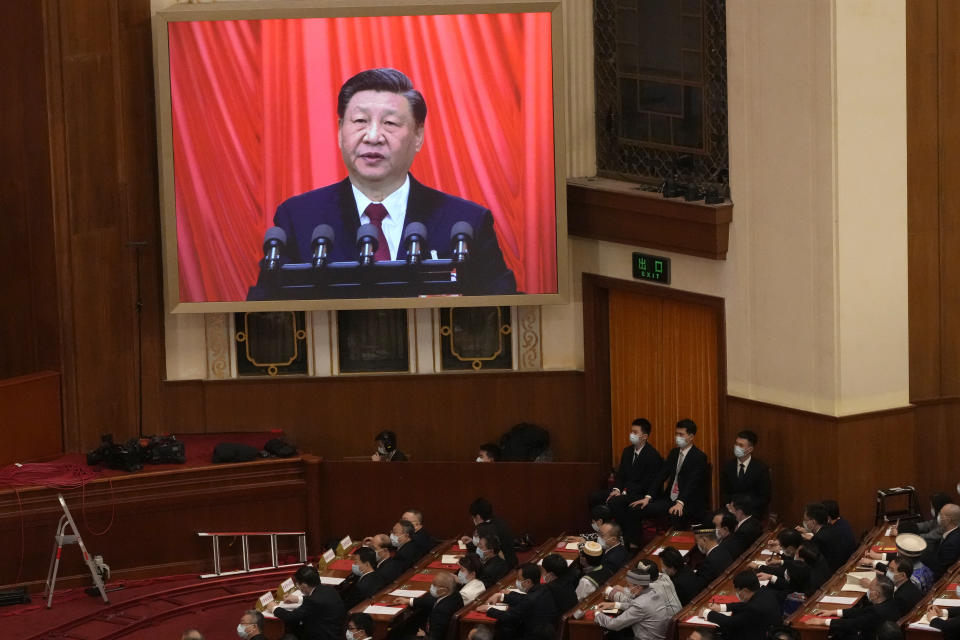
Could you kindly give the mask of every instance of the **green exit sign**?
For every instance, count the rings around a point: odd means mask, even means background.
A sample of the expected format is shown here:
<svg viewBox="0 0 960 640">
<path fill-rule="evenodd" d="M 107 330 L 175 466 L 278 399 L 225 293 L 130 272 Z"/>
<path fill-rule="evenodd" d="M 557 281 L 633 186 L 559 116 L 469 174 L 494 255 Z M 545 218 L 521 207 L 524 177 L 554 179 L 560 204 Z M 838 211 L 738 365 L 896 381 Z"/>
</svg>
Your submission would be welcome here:
<svg viewBox="0 0 960 640">
<path fill-rule="evenodd" d="M 670 284 L 670 260 L 669 258 L 635 252 L 632 259 L 633 277 L 638 279 L 651 281 L 662 284 Z"/>
</svg>

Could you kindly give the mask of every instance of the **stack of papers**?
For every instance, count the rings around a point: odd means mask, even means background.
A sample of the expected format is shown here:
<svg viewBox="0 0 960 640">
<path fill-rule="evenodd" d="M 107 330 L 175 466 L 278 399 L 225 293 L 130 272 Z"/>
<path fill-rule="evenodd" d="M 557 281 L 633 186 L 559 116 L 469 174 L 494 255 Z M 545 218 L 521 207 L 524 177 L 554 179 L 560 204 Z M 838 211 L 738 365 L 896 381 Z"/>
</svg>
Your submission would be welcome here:
<svg viewBox="0 0 960 640">
<path fill-rule="evenodd" d="M 372 615 L 384 615 L 393 616 L 404 610 L 404 607 L 394 607 L 379 605 L 371 605 L 366 607 L 363 612 Z"/>
<path fill-rule="evenodd" d="M 824 604 L 838 604 L 851 605 L 855 603 L 859 598 L 857 597 L 825 596 L 819 600 L 819 603 Z"/>
<path fill-rule="evenodd" d="M 699 616 L 695 615 L 687 619 L 686 622 L 691 624 L 702 625 L 713 627 L 717 627 L 719 626 Z"/>
<path fill-rule="evenodd" d="M 930 621 L 926 613 L 917 621 L 909 624 L 907 628 L 915 629 L 919 629 L 935 631 L 940 631 L 930 626 Z"/>
<path fill-rule="evenodd" d="M 456 565 L 463 556 L 459 555 L 447 554 L 443 554 L 441 558 L 441 563 L 447 565 Z"/>
<path fill-rule="evenodd" d="M 939 598 L 934 600 L 932 604 L 939 607 L 955 607 L 960 606 L 960 599 L 952 598 Z"/>
<path fill-rule="evenodd" d="M 424 590 L 397 589 L 390 592 L 389 595 L 399 597 L 416 598 L 424 595 L 427 592 Z"/>
<path fill-rule="evenodd" d="M 321 584 L 330 585 L 336 586 L 342 583 L 346 579 L 336 577 L 324 576 L 320 576 L 320 580 Z"/>
</svg>

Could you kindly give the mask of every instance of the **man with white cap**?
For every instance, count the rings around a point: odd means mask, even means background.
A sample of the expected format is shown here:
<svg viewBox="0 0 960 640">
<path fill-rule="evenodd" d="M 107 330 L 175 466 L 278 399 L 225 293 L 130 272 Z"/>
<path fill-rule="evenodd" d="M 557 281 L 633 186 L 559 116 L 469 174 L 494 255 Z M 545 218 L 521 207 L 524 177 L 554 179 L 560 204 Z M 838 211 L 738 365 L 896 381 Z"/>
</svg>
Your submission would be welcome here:
<svg viewBox="0 0 960 640">
<path fill-rule="evenodd" d="M 639 640 L 664 640 L 673 616 L 669 612 L 666 602 L 659 593 L 650 588 L 651 583 L 658 577 L 658 570 L 655 564 L 651 562 L 641 568 L 633 569 L 627 572 L 627 581 L 635 596 L 624 602 L 616 603 L 620 613 L 614 617 L 598 612 L 594 619 L 596 624 L 605 629 L 614 631 L 631 627 L 635 638 Z"/>
<path fill-rule="evenodd" d="M 576 588 L 576 595 L 578 600 L 582 600 L 594 592 L 612 576 L 612 572 L 602 564 L 603 556 L 603 550 L 599 542 L 588 541 L 581 546 L 580 553 L 580 562 L 584 573 L 580 579 Z"/>
<path fill-rule="evenodd" d="M 922 593 L 926 593 L 934 583 L 936 579 L 931 568 L 925 565 L 921 559 L 927 549 L 927 542 L 921 535 L 910 533 L 904 533 L 898 535 L 895 539 L 897 550 L 896 554 L 880 554 L 873 552 L 868 552 L 860 564 L 871 566 L 879 572 L 886 572 L 889 566 L 881 560 L 886 559 L 891 560 L 896 557 L 908 558 L 913 564 L 913 569 L 910 581 L 917 586 Z"/>
</svg>

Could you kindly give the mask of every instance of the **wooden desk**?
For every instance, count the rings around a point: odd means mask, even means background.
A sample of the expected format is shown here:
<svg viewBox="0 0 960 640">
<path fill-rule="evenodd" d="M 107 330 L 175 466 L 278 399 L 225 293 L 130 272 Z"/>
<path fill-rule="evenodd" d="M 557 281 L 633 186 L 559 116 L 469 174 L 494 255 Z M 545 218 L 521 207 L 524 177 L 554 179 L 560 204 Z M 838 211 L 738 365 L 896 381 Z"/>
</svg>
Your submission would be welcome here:
<svg viewBox="0 0 960 640">
<path fill-rule="evenodd" d="M 936 629 L 920 622 L 927 609 L 935 600 L 947 598 L 952 599 L 958 598 L 955 591 L 960 577 L 960 567 L 956 566 L 934 585 L 913 611 L 899 621 L 904 630 L 905 640 L 935 640 L 942 637 L 942 633 Z"/>
<path fill-rule="evenodd" d="M 679 612 L 674 621 L 677 637 L 686 638 L 695 628 L 712 627 L 718 626 L 711 623 L 705 624 L 690 620 L 695 617 L 699 617 L 701 612 L 710 602 L 717 601 L 721 602 L 736 601 L 735 593 L 733 587 L 733 578 L 742 571 L 763 565 L 772 554 L 768 549 L 770 540 L 775 540 L 782 526 L 763 535 L 728 567 L 721 575 L 683 609 Z"/>
<path fill-rule="evenodd" d="M 866 552 L 876 545 L 895 550 L 894 537 L 887 535 L 890 526 L 884 523 L 870 531 L 862 544 L 843 567 L 834 574 L 821 589 L 816 592 L 796 611 L 787 619 L 787 623 L 799 632 L 801 640 L 826 640 L 830 627 L 809 624 L 806 620 L 812 617 L 812 612 L 816 609 L 845 609 L 856 604 L 821 604 L 821 599 L 826 596 L 839 597 L 856 597 L 858 602 L 866 593 L 846 590 L 847 574 L 853 571 L 874 571 L 870 569 L 858 569 L 857 565 Z"/>
<path fill-rule="evenodd" d="M 643 559 L 656 561 L 658 566 L 662 571 L 662 565 L 659 561 L 658 554 L 665 546 L 672 546 L 681 551 L 690 551 L 696 545 L 691 531 L 671 531 L 653 538 L 625 567 L 619 571 L 601 588 L 583 600 L 574 611 L 570 612 L 563 617 L 562 623 L 565 622 L 565 635 L 568 640 L 602 640 L 604 630 L 594 622 L 594 616 L 599 605 L 605 600 L 603 591 L 606 586 L 627 586 L 626 574 L 631 568 L 635 568 L 638 562 Z"/>
<path fill-rule="evenodd" d="M 496 620 L 475 610 L 495 593 L 513 588 L 519 575 L 519 569 L 510 572 L 496 584 L 476 598 L 471 604 L 464 607 L 455 614 L 451 628 L 456 629 L 454 638 L 465 640 L 470 630 L 479 625 L 484 624 L 492 626 L 496 624 Z M 579 550 L 569 550 L 565 548 L 569 538 L 564 534 L 553 538 L 536 548 L 530 561 L 539 563 L 548 555 L 556 553 L 568 560 L 568 565 L 579 560 Z"/>
<path fill-rule="evenodd" d="M 375 625 L 374 640 L 383 640 L 393 625 L 402 621 L 397 616 L 410 609 L 408 605 L 394 605 L 383 600 L 391 601 L 393 597 L 389 596 L 390 592 L 400 589 L 422 591 L 426 592 L 429 588 L 435 572 L 445 570 L 455 573 L 459 570 L 459 564 L 443 565 L 440 561 L 444 554 L 463 555 L 463 551 L 459 549 L 458 540 L 453 539 L 440 542 L 409 570 L 392 583 L 386 586 L 371 598 L 362 602 L 351 609 L 348 613 L 366 612 L 368 607 L 381 603 L 398 609 L 394 614 L 370 613 Z"/>
</svg>

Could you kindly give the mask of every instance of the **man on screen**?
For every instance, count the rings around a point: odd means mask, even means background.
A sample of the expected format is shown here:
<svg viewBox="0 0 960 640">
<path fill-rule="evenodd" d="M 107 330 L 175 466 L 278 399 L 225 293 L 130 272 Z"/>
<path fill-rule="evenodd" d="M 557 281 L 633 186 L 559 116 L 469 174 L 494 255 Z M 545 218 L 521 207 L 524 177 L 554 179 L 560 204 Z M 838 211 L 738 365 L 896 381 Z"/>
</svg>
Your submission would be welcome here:
<svg viewBox="0 0 960 640">
<path fill-rule="evenodd" d="M 329 261 L 352 261 L 358 259 L 357 232 L 362 224 L 374 224 L 378 229 L 376 260 L 404 260 L 408 255 L 402 241 L 405 227 L 414 222 L 421 222 L 427 229 L 427 257 L 450 258 L 452 254 L 450 238 L 452 227 L 459 222 L 467 222 L 473 230 L 469 259 L 476 279 L 470 294 L 516 294 L 516 279 L 504 261 L 496 236 L 491 212 L 479 204 L 440 192 L 418 182 L 408 171 L 423 142 L 427 104 L 407 76 L 395 69 L 381 68 L 363 71 L 347 80 L 341 88 L 338 98 L 338 145 L 349 177 L 343 181 L 289 198 L 278 207 L 273 222 L 287 233 L 282 259 L 287 262 L 309 262 L 312 254 L 311 242 L 314 229 L 321 224 L 329 225 L 336 235 L 328 257 Z"/>
</svg>

